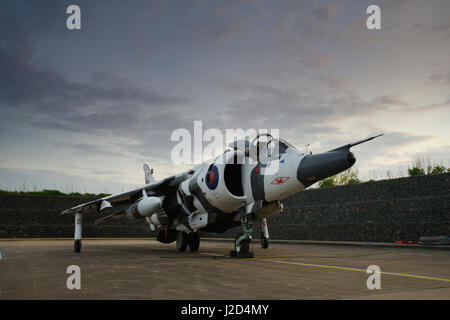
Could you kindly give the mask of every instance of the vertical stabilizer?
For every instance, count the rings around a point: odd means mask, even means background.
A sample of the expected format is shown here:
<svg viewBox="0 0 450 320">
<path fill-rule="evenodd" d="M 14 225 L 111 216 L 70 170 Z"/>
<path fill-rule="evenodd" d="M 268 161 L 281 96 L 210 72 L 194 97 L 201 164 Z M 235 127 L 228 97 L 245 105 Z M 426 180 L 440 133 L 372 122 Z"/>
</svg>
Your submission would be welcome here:
<svg viewBox="0 0 450 320">
<path fill-rule="evenodd" d="M 153 169 L 151 168 L 146 164 L 144 164 L 143 167 L 145 174 L 145 184 L 148 184 L 156 181 L 153 176 Z"/>
</svg>

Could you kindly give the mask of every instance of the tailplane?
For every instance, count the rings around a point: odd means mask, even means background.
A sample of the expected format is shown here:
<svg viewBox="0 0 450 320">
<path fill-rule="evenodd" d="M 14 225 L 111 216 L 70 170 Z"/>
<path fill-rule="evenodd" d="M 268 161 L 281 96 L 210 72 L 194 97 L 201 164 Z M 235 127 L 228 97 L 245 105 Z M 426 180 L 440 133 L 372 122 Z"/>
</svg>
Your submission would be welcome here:
<svg viewBox="0 0 450 320">
<path fill-rule="evenodd" d="M 145 174 L 145 184 L 147 184 L 152 183 L 156 181 L 152 174 L 153 174 L 153 169 L 151 168 L 146 164 L 144 164 L 143 167 Z"/>
</svg>

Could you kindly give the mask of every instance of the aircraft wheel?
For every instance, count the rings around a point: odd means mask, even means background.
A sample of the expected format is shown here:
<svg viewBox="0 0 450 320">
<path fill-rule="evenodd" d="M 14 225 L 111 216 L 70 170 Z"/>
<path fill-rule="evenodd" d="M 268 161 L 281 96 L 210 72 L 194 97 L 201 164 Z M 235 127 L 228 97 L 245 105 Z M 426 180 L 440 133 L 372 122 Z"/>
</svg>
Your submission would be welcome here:
<svg viewBox="0 0 450 320">
<path fill-rule="evenodd" d="M 241 245 L 240 252 L 249 252 L 250 246 L 251 241 L 249 240 L 243 240 L 242 242 L 241 240 Z M 236 243 L 237 239 L 243 235 L 243 232 L 239 232 L 235 237 L 234 242 L 235 246 L 235 250 L 237 253 Z"/>
<path fill-rule="evenodd" d="M 178 231 L 177 233 L 176 242 L 176 246 L 178 251 L 182 252 L 186 251 L 188 244 L 188 235 L 187 233 Z"/>
<path fill-rule="evenodd" d="M 74 243 L 74 249 L 75 253 L 79 253 L 81 250 L 81 240 L 75 240 Z"/>
<path fill-rule="evenodd" d="M 198 251 L 200 244 L 200 240 L 199 233 L 197 232 L 193 232 L 192 234 L 191 232 L 190 238 L 188 243 L 190 251 L 193 252 L 194 252 Z"/>
<path fill-rule="evenodd" d="M 237 251 L 236 242 L 239 237 L 243 235 L 243 232 L 239 232 L 235 237 L 234 242 L 234 246 L 235 250 L 230 252 L 230 257 L 236 257 L 236 256 L 240 258 L 252 258 L 254 257 L 253 252 L 250 251 L 250 246 L 252 242 L 250 239 L 242 240 L 240 244 L 240 250 L 239 252 Z"/>
<path fill-rule="evenodd" d="M 269 240 L 266 238 L 262 238 L 261 241 L 261 246 L 263 249 L 267 249 L 269 246 Z"/>
<path fill-rule="evenodd" d="M 253 252 L 250 251 L 250 247 L 251 241 L 249 240 L 245 240 L 241 241 L 241 249 L 239 253 L 237 253 L 237 256 L 240 258 L 253 258 L 254 256 Z"/>
<path fill-rule="evenodd" d="M 250 241 L 248 240 L 243 240 L 241 243 L 241 251 L 242 253 L 246 253 L 250 251 Z"/>
</svg>

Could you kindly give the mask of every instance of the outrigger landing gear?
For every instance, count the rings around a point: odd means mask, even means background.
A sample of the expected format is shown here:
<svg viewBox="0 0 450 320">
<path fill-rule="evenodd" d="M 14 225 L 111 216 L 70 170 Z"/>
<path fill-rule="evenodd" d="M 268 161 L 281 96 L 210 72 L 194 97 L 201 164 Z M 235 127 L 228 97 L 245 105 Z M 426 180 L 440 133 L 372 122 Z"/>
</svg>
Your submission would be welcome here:
<svg viewBox="0 0 450 320">
<path fill-rule="evenodd" d="M 267 222 L 266 218 L 264 218 L 260 220 L 261 234 L 261 246 L 263 249 L 267 249 L 269 245 L 269 236 Z"/>
<path fill-rule="evenodd" d="M 79 253 L 81 250 L 81 240 L 74 240 L 74 251 L 75 253 Z"/>
<path fill-rule="evenodd" d="M 254 256 L 253 252 L 250 251 L 250 246 L 253 240 L 252 235 L 253 230 L 249 226 L 247 217 L 245 213 L 245 206 L 241 211 L 241 216 L 240 218 L 242 226 L 242 231 L 237 234 L 234 241 L 235 245 L 235 250 L 230 252 L 230 256 L 232 257 L 236 256 L 240 258 L 253 258 Z"/>
<path fill-rule="evenodd" d="M 75 253 L 79 253 L 81 250 L 82 229 L 82 214 L 80 213 L 75 213 L 75 222 L 74 247 L 74 251 Z"/>
</svg>

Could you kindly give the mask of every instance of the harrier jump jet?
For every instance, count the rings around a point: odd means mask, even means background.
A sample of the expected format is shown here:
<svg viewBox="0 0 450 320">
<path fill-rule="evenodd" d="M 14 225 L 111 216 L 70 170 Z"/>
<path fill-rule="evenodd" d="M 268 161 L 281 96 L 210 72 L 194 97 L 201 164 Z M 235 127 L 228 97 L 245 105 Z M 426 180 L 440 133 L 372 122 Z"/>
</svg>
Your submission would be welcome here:
<svg viewBox="0 0 450 320">
<path fill-rule="evenodd" d="M 218 233 L 222 233 L 231 228 L 241 225 L 241 231 L 236 235 L 232 255 L 240 257 L 254 257 L 249 247 L 253 240 L 250 222 L 259 221 L 261 228 L 261 248 L 268 248 L 269 236 L 267 218 L 278 215 L 284 207 L 280 201 L 310 186 L 318 181 L 339 173 L 353 166 L 356 160 L 349 148 L 381 136 L 381 134 L 318 154 L 304 154 L 283 139 L 275 139 L 270 134 L 258 135 L 251 141 L 247 139 L 236 141 L 221 155 L 182 173 L 157 181 L 152 177 L 153 170 L 144 164 L 145 185 L 139 188 L 88 202 L 64 211 L 60 214 L 75 214 L 75 252 L 81 252 L 82 215 L 92 210 L 104 213 L 104 217 L 95 222 L 99 223 L 120 216 L 132 219 L 145 219 L 151 230 L 157 230 L 157 240 L 163 243 L 176 242 L 177 249 L 182 252 L 188 248 L 193 252 L 198 251 L 200 243 L 199 230 Z"/>
</svg>

